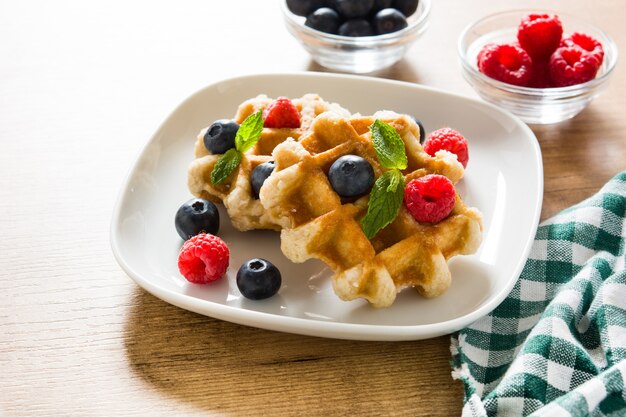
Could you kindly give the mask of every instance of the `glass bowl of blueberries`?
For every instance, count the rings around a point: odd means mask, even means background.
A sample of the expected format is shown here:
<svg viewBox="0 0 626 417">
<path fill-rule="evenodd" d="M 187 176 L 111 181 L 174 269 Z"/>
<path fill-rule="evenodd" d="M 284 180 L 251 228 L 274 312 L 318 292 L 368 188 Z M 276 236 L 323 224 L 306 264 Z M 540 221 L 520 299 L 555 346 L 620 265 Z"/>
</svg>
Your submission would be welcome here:
<svg viewBox="0 0 626 417">
<path fill-rule="evenodd" d="M 317 63 L 332 70 L 353 73 L 369 73 L 388 67 L 400 60 L 411 45 L 426 30 L 430 8 L 430 0 L 281 0 L 282 9 L 287 29 L 303 46 Z"/>
<path fill-rule="evenodd" d="M 483 99 L 509 111 L 525 122 L 532 124 L 548 124 L 560 122 L 574 117 L 605 89 L 617 61 L 617 46 L 605 32 L 579 18 L 565 13 L 533 10 L 518 10 L 498 13 L 484 17 L 469 25 L 459 37 L 458 49 L 463 75 L 466 80 Z"/>
</svg>

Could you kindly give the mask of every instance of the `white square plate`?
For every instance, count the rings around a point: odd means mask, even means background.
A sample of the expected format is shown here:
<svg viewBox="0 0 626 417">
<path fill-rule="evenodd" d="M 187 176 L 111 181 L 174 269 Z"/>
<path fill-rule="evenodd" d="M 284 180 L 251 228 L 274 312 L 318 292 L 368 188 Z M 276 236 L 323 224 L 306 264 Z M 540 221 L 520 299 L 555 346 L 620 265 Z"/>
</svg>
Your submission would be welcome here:
<svg viewBox="0 0 626 417">
<path fill-rule="evenodd" d="M 412 340 L 438 336 L 458 330 L 494 309 L 511 290 L 527 258 L 538 224 L 543 193 L 543 178 L 541 154 L 536 138 L 528 127 L 512 115 L 483 102 L 413 84 L 366 77 L 316 73 L 296 73 L 247 76 L 223 81 L 204 88 L 183 102 L 165 121 L 148 142 L 122 188 L 112 219 L 111 244 L 116 259 L 129 276 L 150 293 L 176 306 L 219 319 L 267 329 L 325 337 L 366 340 Z M 320 261 L 292 264 L 281 254 L 278 233 L 267 231 L 239 232 L 232 227 L 225 212 L 221 211 L 220 237 L 230 246 L 231 258 L 227 276 L 215 283 L 203 286 L 187 283 L 177 270 L 177 255 L 182 242 L 174 229 L 174 215 L 179 206 L 191 197 L 186 185 L 188 164 L 192 161 L 194 143 L 199 130 L 220 118 L 232 118 L 240 102 L 262 93 L 275 97 L 279 96 L 298 97 L 309 92 L 319 93 L 325 100 L 339 103 L 354 113 L 370 114 L 383 109 L 414 115 L 422 121 L 427 132 L 447 126 L 457 129 L 468 139 L 470 158 L 465 177 L 456 187 L 468 206 L 477 207 L 484 215 L 484 239 L 479 251 L 472 256 L 457 256 L 450 261 L 453 283 L 445 294 L 435 299 L 425 299 L 409 288 L 401 292 L 392 307 L 376 310 L 362 300 L 343 302 L 334 295 L 330 281 L 330 272 Z M 236 271 L 245 260 L 259 256 L 272 261 L 281 271 L 283 283 L 278 295 L 263 301 L 251 301 L 242 297 L 235 284 Z"/>
</svg>

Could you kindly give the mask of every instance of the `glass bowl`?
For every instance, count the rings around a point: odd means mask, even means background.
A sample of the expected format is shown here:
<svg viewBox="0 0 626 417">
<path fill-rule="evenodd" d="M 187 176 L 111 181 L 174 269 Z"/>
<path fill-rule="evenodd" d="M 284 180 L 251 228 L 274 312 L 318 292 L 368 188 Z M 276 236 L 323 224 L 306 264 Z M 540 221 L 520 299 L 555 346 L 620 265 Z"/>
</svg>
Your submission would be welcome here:
<svg viewBox="0 0 626 417">
<path fill-rule="evenodd" d="M 427 28 L 430 11 L 430 0 L 420 0 L 416 12 L 407 18 L 408 27 L 393 33 L 373 36 L 353 37 L 330 34 L 318 31 L 304 25 L 305 18 L 294 14 L 288 9 L 285 0 L 280 0 L 282 10 L 286 26 L 291 35 L 298 40 L 317 63 L 332 70 L 353 73 L 366 73 L 376 71 L 388 67 L 400 60 L 411 45 Z"/>
<path fill-rule="evenodd" d="M 458 43 L 458 51 L 461 62 L 463 76 L 484 100 L 507 110 L 514 114 L 527 123 L 536 124 L 545 124 L 556 123 L 574 117 L 607 87 L 608 81 L 617 61 L 618 54 L 616 45 L 610 37 L 601 30 L 571 15 L 553 11 L 519 10 L 498 13 L 483 18 L 471 24 L 461 33 Z M 495 80 L 481 73 L 477 67 L 477 54 L 486 43 L 510 43 L 516 41 L 517 28 L 522 18 L 530 13 L 540 13 L 557 14 L 561 20 L 565 36 L 574 32 L 584 32 L 598 40 L 604 48 L 604 59 L 595 79 L 581 84 L 564 87 L 550 88 L 535 88 L 515 86 Z"/>
</svg>

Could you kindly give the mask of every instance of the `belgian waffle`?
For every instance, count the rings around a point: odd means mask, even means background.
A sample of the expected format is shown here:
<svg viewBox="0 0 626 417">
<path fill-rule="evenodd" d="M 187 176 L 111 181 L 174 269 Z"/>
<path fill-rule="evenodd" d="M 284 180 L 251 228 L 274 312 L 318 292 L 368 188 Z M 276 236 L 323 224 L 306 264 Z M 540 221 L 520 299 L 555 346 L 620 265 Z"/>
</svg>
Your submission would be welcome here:
<svg viewBox="0 0 626 417">
<path fill-rule="evenodd" d="M 272 217 L 268 215 L 258 199 L 253 196 L 250 180 L 251 173 L 257 165 L 271 160 L 271 154 L 275 146 L 289 138 L 297 139 L 310 130 L 313 121 L 317 115 L 328 111 L 347 116 L 351 113 L 335 103 L 326 102 L 316 94 L 308 94 L 291 100 L 300 113 L 301 117 L 301 126 L 297 128 L 264 128 L 260 140 L 249 150 L 244 154 L 239 167 L 222 184 L 214 185 L 211 181 L 211 173 L 217 161 L 221 155 L 210 154 L 205 147 L 203 139 L 208 127 L 201 130 L 195 144 L 195 158 L 188 168 L 188 187 L 191 193 L 197 197 L 204 198 L 217 203 L 223 203 L 234 226 L 241 231 L 256 229 L 280 229 Z M 240 124 L 250 115 L 268 106 L 274 100 L 264 95 L 259 95 L 240 104 L 233 120 Z"/>
<path fill-rule="evenodd" d="M 417 223 L 403 205 L 395 220 L 370 240 L 363 232 L 359 222 L 367 211 L 368 195 L 352 201 L 342 201 L 332 188 L 327 178 L 328 167 L 342 155 L 355 154 L 365 158 L 372 165 L 376 178 L 384 172 L 376 157 L 368 128 L 377 118 L 396 128 L 405 145 L 409 167 L 402 172 L 406 182 L 431 173 L 443 174 L 455 184 L 464 176 L 464 169 L 453 154 L 441 150 L 433 157 L 424 152 L 419 141 L 419 129 L 414 120 L 407 116 L 389 112 L 379 112 L 370 117 L 344 117 L 329 113 L 322 114 L 315 119 L 309 132 L 297 141 L 288 139 L 274 148 L 273 155 L 276 167 L 261 189 L 260 199 L 267 212 L 281 227 L 281 249 L 287 258 L 298 263 L 314 258 L 320 259 L 333 270 L 333 290 L 343 301 L 364 298 L 376 307 L 387 307 L 393 303 L 398 292 L 406 287 L 413 287 L 422 295 L 429 298 L 441 295 L 450 285 L 452 277 L 446 261 L 451 257 L 460 254 L 470 254 L 476 251 L 482 239 L 482 220 L 479 211 L 466 206 L 458 195 L 452 212 L 447 218 L 436 224 Z"/>
</svg>

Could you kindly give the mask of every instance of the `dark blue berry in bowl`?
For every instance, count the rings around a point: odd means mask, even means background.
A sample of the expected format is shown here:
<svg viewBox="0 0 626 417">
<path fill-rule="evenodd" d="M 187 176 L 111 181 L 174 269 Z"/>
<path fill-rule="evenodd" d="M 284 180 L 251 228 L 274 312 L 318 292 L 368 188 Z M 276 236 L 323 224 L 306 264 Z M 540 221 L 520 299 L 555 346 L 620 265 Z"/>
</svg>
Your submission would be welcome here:
<svg viewBox="0 0 626 417">
<path fill-rule="evenodd" d="M 370 12 L 374 4 L 374 0 L 332 0 L 331 5 L 343 18 L 347 19 L 351 19 L 363 17 L 367 16 Z"/>
<path fill-rule="evenodd" d="M 362 157 L 355 155 L 346 155 L 337 159 L 331 166 L 329 170 L 328 177 L 332 187 L 340 197 L 355 197 L 367 193 L 374 182 L 374 172 L 370 163 Z"/>
<path fill-rule="evenodd" d="M 383 9 L 392 7 L 392 4 L 393 0 L 374 0 L 374 4 L 372 10 L 374 14 Z"/>
<path fill-rule="evenodd" d="M 260 190 L 266 179 L 271 175 L 274 170 L 275 166 L 274 161 L 268 161 L 257 166 L 253 171 L 251 177 L 251 184 L 253 193 L 255 198 L 259 198 Z"/>
<path fill-rule="evenodd" d="M 210 201 L 198 198 L 193 198 L 181 205 L 177 211 L 175 217 L 175 228 L 180 237 L 185 240 L 202 232 L 208 233 L 214 235 L 218 233 L 220 220 L 217 207 Z"/>
<path fill-rule="evenodd" d="M 392 7 L 399 11 L 407 17 L 411 16 L 417 10 L 419 2 L 418 0 L 393 0 Z"/>
<path fill-rule="evenodd" d="M 375 35 L 371 25 L 367 20 L 363 19 L 352 19 L 343 23 L 339 28 L 339 35 L 346 36 L 357 37 L 366 36 L 370 36 Z"/>
<path fill-rule="evenodd" d="M 209 152 L 213 154 L 222 154 L 230 149 L 235 147 L 235 138 L 240 125 L 232 120 L 222 119 L 214 122 L 207 130 L 204 136 L 204 145 Z"/>
<path fill-rule="evenodd" d="M 305 17 L 307 16 L 319 8 L 323 7 L 327 4 L 325 0 L 286 0 L 286 3 L 289 10 L 296 15 Z"/>
<path fill-rule="evenodd" d="M 396 32 L 407 27 L 408 25 L 405 15 L 393 8 L 388 8 L 382 10 L 377 13 L 373 20 L 373 25 L 377 34 L 384 34 Z"/>
<path fill-rule="evenodd" d="M 313 29 L 332 34 L 337 34 L 341 21 L 338 13 L 333 9 L 326 7 L 322 7 L 307 16 L 305 23 L 305 25 Z"/>
<path fill-rule="evenodd" d="M 272 263 L 264 259 L 256 258 L 247 261 L 242 265 L 237 273 L 236 280 L 237 287 L 243 296 L 249 299 L 256 300 L 261 300 L 271 297 L 277 293 L 281 286 L 282 280 L 280 272 Z"/>
</svg>

